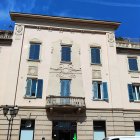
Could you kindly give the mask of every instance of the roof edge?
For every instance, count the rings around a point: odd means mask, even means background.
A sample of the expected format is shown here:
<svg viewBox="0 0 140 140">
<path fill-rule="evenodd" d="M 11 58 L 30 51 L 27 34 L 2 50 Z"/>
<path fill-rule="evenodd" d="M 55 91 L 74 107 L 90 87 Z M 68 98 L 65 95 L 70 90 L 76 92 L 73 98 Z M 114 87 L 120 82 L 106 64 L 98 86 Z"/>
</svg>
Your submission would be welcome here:
<svg viewBox="0 0 140 140">
<path fill-rule="evenodd" d="M 112 28 L 117 29 L 121 23 L 121 22 L 108 21 L 102 20 L 95 20 L 89 19 L 75 18 L 65 17 L 55 16 L 41 15 L 37 14 L 23 13 L 14 12 L 10 12 L 10 16 L 13 21 L 22 20 L 24 17 L 24 19 L 28 18 L 37 19 L 35 20 L 39 19 L 52 20 L 59 21 L 68 22 L 83 23 L 92 24 L 96 24 L 104 26 L 110 25 Z"/>
</svg>

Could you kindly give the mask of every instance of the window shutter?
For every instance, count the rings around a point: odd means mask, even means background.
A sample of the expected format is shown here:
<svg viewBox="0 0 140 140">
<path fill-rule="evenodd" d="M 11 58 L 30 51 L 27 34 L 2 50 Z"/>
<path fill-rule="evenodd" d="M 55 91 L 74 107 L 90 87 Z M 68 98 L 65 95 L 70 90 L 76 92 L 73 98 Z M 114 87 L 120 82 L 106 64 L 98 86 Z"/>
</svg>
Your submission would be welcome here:
<svg viewBox="0 0 140 140">
<path fill-rule="evenodd" d="M 91 48 L 91 62 L 96 64 L 100 64 L 100 49 L 98 48 Z"/>
<path fill-rule="evenodd" d="M 129 70 L 133 70 L 137 71 L 138 70 L 137 59 L 135 58 L 129 58 Z"/>
<path fill-rule="evenodd" d="M 98 83 L 96 82 L 91 83 L 93 84 L 93 99 L 98 99 Z"/>
<path fill-rule="evenodd" d="M 67 57 L 67 61 L 71 61 L 71 48 L 69 47 L 65 48 L 67 49 L 67 55 L 66 53 Z"/>
<path fill-rule="evenodd" d="M 95 49 L 91 48 L 91 63 L 94 63 L 94 50 Z"/>
<path fill-rule="evenodd" d="M 39 60 L 40 49 L 40 45 L 39 44 L 35 44 L 34 47 L 35 47 L 34 51 L 35 49 L 34 54 L 34 58 L 35 60 Z"/>
<path fill-rule="evenodd" d="M 38 79 L 37 92 L 36 98 L 37 97 L 38 98 L 42 98 L 43 85 L 43 80 L 42 79 Z"/>
<path fill-rule="evenodd" d="M 70 94 L 70 82 L 72 81 L 68 80 L 67 80 L 66 84 L 67 82 L 66 91 L 66 96 L 69 96 Z"/>
<path fill-rule="evenodd" d="M 27 79 L 26 94 L 26 96 L 31 96 L 31 90 L 32 80 L 31 79 Z"/>
<path fill-rule="evenodd" d="M 108 101 L 108 93 L 107 82 L 103 82 L 102 85 L 103 83 L 103 99 Z"/>
<path fill-rule="evenodd" d="M 61 57 L 61 61 L 71 61 L 71 48 L 69 47 L 62 47 L 62 51 L 61 54 L 62 52 Z"/>
<path fill-rule="evenodd" d="M 132 84 L 128 84 L 128 88 L 129 100 L 130 102 L 134 101 L 133 91 Z"/>
<path fill-rule="evenodd" d="M 65 84 L 64 80 L 59 81 L 61 82 L 61 93 L 60 91 L 61 96 L 64 96 L 64 92 Z"/>
<path fill-rule="evenodd" d="M 36 83 L 37 85 L 37 80 L 36 79 L 32 79 L 32 83 L 31 92 L 31 96 L 35 96 L 36 90 L 36 85 L 37 87 Z"/>
<path fill-rule="evenodd" d="M 29 59 L 36 60 L 40 59 L 39 58 L 40 48 L 40 44 L 31 44 L 30 47 Z"/>
<path fill-rule="evenodd" d="M 35 47 L 32 43 L 30 46 L 29 59 L 33 59 L 34 57 Z"/>
<path fill-rule="evenodd" d="M 70 94 L 70 80 L 61 80 L 61 96 L 69 96 Z"/>
</svg>

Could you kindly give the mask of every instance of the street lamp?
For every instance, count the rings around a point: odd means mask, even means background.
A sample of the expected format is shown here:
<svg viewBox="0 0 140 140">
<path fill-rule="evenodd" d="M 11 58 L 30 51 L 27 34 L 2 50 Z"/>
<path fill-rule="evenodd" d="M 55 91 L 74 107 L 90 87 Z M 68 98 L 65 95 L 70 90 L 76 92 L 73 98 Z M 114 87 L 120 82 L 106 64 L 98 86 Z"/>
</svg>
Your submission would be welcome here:
<svg viewBox="0 0 140 140">
<path fill-rule="evenodd" d="M 16 116 L 18 113 L 19 108 L 18 108 L 17 104 L 16 106 L 12 106 L 4 105 L 6 106 L 2 106 L 3 110 L 3 114 L 7 119 L 9 122 L 8 129 L 7 140 L 9 139 L 9 133 L 10 125 L 13 126 L 11 124 L 11 120 L 13 123 L 13 118 L 16 117 Z M 10 131 L 10 135 L 11 137 L 11 133 Z M 12 130 L 12 126 L 11 128 Z"/>
<path fill-rule="evenodd" d="M 4 116 L 8 119 L 6 120 L 10 120 L 15 117 L 18 113 L 19 108 L 18 108 L 17 104 L 16 106 L 10 106 L 7 105 L 3 106 L 3 112 Z M 8 118 L 8 113 L 8 111 L 9 113 L 9 115 L 12 117 Z"/>
</svg>

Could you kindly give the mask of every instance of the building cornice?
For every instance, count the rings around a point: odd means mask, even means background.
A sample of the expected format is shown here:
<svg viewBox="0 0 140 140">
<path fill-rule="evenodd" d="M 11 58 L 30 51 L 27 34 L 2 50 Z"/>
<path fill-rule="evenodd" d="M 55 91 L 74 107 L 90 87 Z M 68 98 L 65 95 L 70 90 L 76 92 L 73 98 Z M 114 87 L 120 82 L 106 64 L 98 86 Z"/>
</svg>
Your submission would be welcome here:
<svg viewBox="0 0 140 140">
<path fill-rule="evenodd" d="M 53 16 L 41 15 L 33 14 L 21 13 L 11 12 L 10 15 L 12 20 L 17 22 L 18 21 L 28 20 L 29 22 L 29 20 L 32 21 L 42 21 L 62 23 L 68 24 L 79 25 L 91 26 L 96 27 L 101 27 L 105 28 L 114 29 L 114 30 L 118 28 L 120 24 L 120 22 L 106 21 L 100 20 L 96 20 L 80 19 L 76 18 L 60 17 Z"/>
</svg>

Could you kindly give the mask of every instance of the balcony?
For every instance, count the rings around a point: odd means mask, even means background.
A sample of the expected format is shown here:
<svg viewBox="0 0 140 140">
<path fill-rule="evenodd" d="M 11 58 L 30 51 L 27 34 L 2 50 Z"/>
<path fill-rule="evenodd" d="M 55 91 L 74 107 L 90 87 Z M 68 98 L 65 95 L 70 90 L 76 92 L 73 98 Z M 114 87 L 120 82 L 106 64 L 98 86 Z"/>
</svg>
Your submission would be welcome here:
<svg viewBox="0 0 140 140">
<path fill-rule="evenodd" d="M 57 112 L 70 113 L 74 112 L 72 113 L 80 113 L 84 112 L 86 107 L 85 104 L 85 98 L 81 97 L 75 97 L 67 96 L 69 97 L 61 96 L 50 96 L 46 97 L 46 107 L 48 112 L 52 113 L 53 112 Z"/>
<path fill-rule="evenodd" d="M 0 30 L 0 44 L 3 45 L 11 45 L 12 41 L 13 32 L 12 31 L 8 31 Z"/>
<path fill-rule="evenodd" d="M 140 38 L 116 38 L 116 46 L 117 48 L 128 49 L 137 49 L 135 50 L 140 49 Z"/>
</svg>

